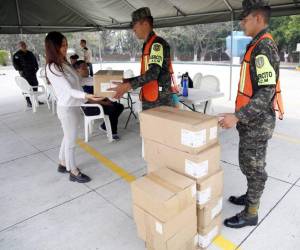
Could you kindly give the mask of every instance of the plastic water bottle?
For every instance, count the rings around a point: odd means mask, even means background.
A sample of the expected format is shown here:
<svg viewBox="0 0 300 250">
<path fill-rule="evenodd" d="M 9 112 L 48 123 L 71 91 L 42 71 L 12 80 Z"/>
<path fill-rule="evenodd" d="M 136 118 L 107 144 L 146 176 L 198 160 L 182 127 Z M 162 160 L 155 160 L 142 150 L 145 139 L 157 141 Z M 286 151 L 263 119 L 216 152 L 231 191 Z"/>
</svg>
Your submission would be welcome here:
<svg viewBox="0 0 300 250">
<path fill-rule="evenodd" d="M 184 76 L 183 79 L 183 85 L 182 96 L 187 97 L 188 95 L 188 77 Z"/>
</svg>

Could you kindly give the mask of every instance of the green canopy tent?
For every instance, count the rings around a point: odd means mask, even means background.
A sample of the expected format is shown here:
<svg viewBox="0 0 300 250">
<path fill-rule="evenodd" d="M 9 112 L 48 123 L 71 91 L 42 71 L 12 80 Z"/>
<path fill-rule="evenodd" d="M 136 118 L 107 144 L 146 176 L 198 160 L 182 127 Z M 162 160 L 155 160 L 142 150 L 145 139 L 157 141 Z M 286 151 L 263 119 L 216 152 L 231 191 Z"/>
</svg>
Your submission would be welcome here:
<svg viewBox="0 0 300 250">
<path fill-rule="evenodd" d="M 150 8 L 154 19 L 154 27 L 168 27 L 217 22 L 231 21 L 238 20 L 242 7 L 242 0 L 153 0 L 149 1 L 143 0 L 0 0 L 0 34 L 23 34 L 46 33 L 54 30 L 64 32 L 93 31 L 100 31 L 106 29 L 126 29 L 130 28 L 131 12 L 139 8 L 146 6 Z M 269 2 L 272 8 L 272 16 L 283 16 L 300 14 L 300 0 L 270 0 Z M 230 95 L 229 99 L 231 99 L 232 74 L 232 62 L 231 60 L 230 75 Z"/>
<path fill-rule="evenodd" d="M 64 32 L 71 32 L 89 30 L 114 29 L 125 29 L 130 27 L 130 16 L 131 12 L 141 7 L 148 6 L 151 10 L 155 20 L 155 27 L 165 27 L 205 23 L 220 22 L 233 20 L 237 20 L 241 11 L 242 1 L 238 0 L 151 0 L 80 0 L 0 0 L 0 33 L 5 34 L 27 33 L 31 34 L 36 33 L 45 33 L 51 30 L 58 30 Z M 300 0 L 269 0 L 273 10 L 273 16 L 279 16 L 296 14 L 300 14 Z"/>
</svg>

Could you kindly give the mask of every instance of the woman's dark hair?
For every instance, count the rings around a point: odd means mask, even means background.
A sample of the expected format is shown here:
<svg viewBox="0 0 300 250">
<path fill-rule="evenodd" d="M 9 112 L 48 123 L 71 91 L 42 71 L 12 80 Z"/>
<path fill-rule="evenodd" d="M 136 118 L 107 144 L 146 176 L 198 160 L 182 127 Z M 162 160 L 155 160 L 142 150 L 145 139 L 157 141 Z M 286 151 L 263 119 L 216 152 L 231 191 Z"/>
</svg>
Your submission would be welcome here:
<svg viewBox="0 0 300 250">
<path fill-rule="evenodd" d="M 46 66 L 47 64 L 49 65 L 53 63 L 62 73 L 63 71 L 63 63 L 67 62 L 66 61 L 66 58 L 62 58 L 60 55 L 60 49 L 62 45 L 64 39 L 66 39 L 64 35 L 63 34 L 59 32 L 54 31 L 48 33 L 45 39 L 45 44 L 46 62 Z"/>
<path fill-rule="evenodd" d="M 76 70 L 80 68 L 82 64 L 83 64 L 87 63 L 83 60 L 79 60 L 73 64 L 74 69 Z"/>
</svg>

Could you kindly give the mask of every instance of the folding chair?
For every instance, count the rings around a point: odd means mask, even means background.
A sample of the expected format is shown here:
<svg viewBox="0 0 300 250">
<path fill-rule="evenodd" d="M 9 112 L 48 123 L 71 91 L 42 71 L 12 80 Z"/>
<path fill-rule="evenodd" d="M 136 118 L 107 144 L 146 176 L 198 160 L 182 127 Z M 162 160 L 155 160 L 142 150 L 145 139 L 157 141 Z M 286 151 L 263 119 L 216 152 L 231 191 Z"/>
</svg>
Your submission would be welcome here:
<svg viewBox="0 0 300 250">
<path fill-rule="evenodd" d="M 199 72 L 195 74 L 193 78 L 193 82 L 194 88 L 200 89 L 201 84 L 201 80 L 203 76 L 201 72 Z"/>
<path fill-rule="evenodd" d="M 220 92 L 220 83 L 217 77 L 213 75 L 206 75 L 201 78 L 200 85 L 199 89 L 204 91 L 215 92 Z M 196 106 L 196 109 L 201 108 L 203 109 L 206 114 L 207 111 L 211 112 L 212 108 L 212 102 L 211 100 L 207 102 L 207 105 L 201 104 Z"/>
</svg>

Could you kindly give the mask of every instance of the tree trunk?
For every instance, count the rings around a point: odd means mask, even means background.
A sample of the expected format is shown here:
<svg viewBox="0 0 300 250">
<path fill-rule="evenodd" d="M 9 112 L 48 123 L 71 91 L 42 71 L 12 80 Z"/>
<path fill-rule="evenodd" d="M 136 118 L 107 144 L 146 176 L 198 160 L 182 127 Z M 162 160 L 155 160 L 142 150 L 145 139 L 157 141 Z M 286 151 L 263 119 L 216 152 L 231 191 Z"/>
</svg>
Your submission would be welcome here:
<svg viewBox="0 0 300 250">
<path fill-rule="evenodd" d="M 196 62 L 197 61 L 198 47 L 197 45 L 194 45 L 194 56 L 193 61 Z"/>
</svg>

